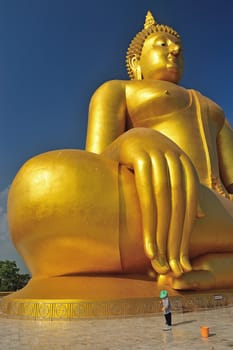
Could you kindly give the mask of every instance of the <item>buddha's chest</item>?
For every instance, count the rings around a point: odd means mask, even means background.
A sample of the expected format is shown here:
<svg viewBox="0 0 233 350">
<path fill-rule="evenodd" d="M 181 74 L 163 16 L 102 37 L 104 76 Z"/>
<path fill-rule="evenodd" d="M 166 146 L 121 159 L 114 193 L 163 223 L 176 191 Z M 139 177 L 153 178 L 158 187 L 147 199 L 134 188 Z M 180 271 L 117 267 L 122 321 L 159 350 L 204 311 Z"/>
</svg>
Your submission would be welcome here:
<svg viewBox="0 0 233 350">
<path fill-rule="evenodd" d="M 142 127 L 143 122 L 150 120 L 153 124 L 157 122 L 166 115 L 174 114 L 187 108 L 190 104 L 190 95 L 188 90 L 171 83 L 163 81 L 142 81 L 138 82 L 133 82 L 127 87 L 126 91 L 126 95 L 128 114 L 132 125 L 137 126 L 141 125 Z"/>
</svg>

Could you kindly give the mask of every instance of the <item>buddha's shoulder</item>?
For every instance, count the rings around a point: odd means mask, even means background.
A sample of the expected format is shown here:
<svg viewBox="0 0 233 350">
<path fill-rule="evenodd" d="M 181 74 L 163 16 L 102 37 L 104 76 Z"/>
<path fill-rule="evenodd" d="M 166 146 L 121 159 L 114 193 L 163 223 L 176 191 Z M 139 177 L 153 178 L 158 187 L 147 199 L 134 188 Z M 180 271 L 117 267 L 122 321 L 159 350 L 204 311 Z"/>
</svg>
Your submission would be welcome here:
<svg viewBox="0 0 233 350">
<path fill-rule="evenodd" d="M 127 80 L 110 80 L 105 82 L 98 87 L 96 91 L 109 90 L 109 89 L 118 90 L 124 90 L 128 82 Z"/>
<path fill-rule="evenodd" d="M 94 92 L 91 98 L 91 101 L 101 100 L 109 100 L 109 98 L 113 98 L 117 100 L 121 100 L 125 99 L 125 91 L 126 81 L 122 80 L 109 80 L 100 85 Z"/>
</svg>

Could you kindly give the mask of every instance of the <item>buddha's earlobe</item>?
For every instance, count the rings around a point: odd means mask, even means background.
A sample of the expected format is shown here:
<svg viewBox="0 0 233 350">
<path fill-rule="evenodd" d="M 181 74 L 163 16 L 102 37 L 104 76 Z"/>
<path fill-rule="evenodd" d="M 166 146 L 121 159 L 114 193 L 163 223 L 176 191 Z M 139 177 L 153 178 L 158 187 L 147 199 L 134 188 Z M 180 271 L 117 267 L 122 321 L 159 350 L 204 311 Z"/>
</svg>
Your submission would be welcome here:
<svg viewBox="0 0 233 350">
<path fill-rule="evenodd" d="M 136 68 L 136 72 L 135 76 L 137 80 L 142 80 L 143 78 L 140 65 L 138 64 Z"/>
<path fill-rule="evenodd" d="M 140 65 L 138 60 L 136 56 L 133 56 L 130 60 L 130 66 L 133 72 L 134 76 L 135 79 L 138 80 L 142 80 L 143 78 Z"/>
</svg>

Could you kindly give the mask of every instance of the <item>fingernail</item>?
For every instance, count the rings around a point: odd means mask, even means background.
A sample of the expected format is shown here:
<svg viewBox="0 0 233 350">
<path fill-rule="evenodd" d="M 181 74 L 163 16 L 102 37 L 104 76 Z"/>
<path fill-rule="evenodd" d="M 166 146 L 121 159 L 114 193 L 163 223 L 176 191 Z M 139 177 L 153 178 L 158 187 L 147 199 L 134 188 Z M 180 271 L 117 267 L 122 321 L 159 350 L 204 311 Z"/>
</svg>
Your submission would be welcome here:
<svg viewBox="0 0 233 350">
<path fill-rule="evenodd" d="M 183 274 L 183 270 L 180 264 L 177 260 L 178 259 L 171 259 L 169 262 L 171 269 L 175 275 L 176 277 L 177 275 L 177 277 L 182 275 Z"/>
<path fill-rule="evenodd" d="M 159 263 L 157 259 L 153 259 L 152 261 L 151 259 L 151 263 L 153 268 L 157 273 L 162 274 L 166 274 L 170 269 L 169 265 L 166 263 L 162 265 Z"/>
</svg>

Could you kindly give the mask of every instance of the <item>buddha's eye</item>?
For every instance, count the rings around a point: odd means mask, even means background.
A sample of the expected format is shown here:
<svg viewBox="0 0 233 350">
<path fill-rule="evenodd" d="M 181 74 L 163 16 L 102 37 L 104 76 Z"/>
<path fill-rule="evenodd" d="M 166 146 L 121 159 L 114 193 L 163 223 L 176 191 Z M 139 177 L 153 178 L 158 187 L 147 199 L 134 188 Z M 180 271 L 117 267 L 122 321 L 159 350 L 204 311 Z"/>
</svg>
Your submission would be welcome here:
<svg viewBox="0 0 233 350">
<path fill-rule="evenodd" d="M 168 46 L 168 42 L 167 41 L 165 37 L 165 39 L 163 38 L 159 38 L 155 39 L 153 46 L 154 45 L 156 47 L 160 46 L 158 47 L 164 46 L 162 47 Z"/>
<path fill-rule="evenodd" d="M 166 42 L 164 41 L 159 41 L 154 44 L 157 46 L 167 46 Z"/>
</svg>

